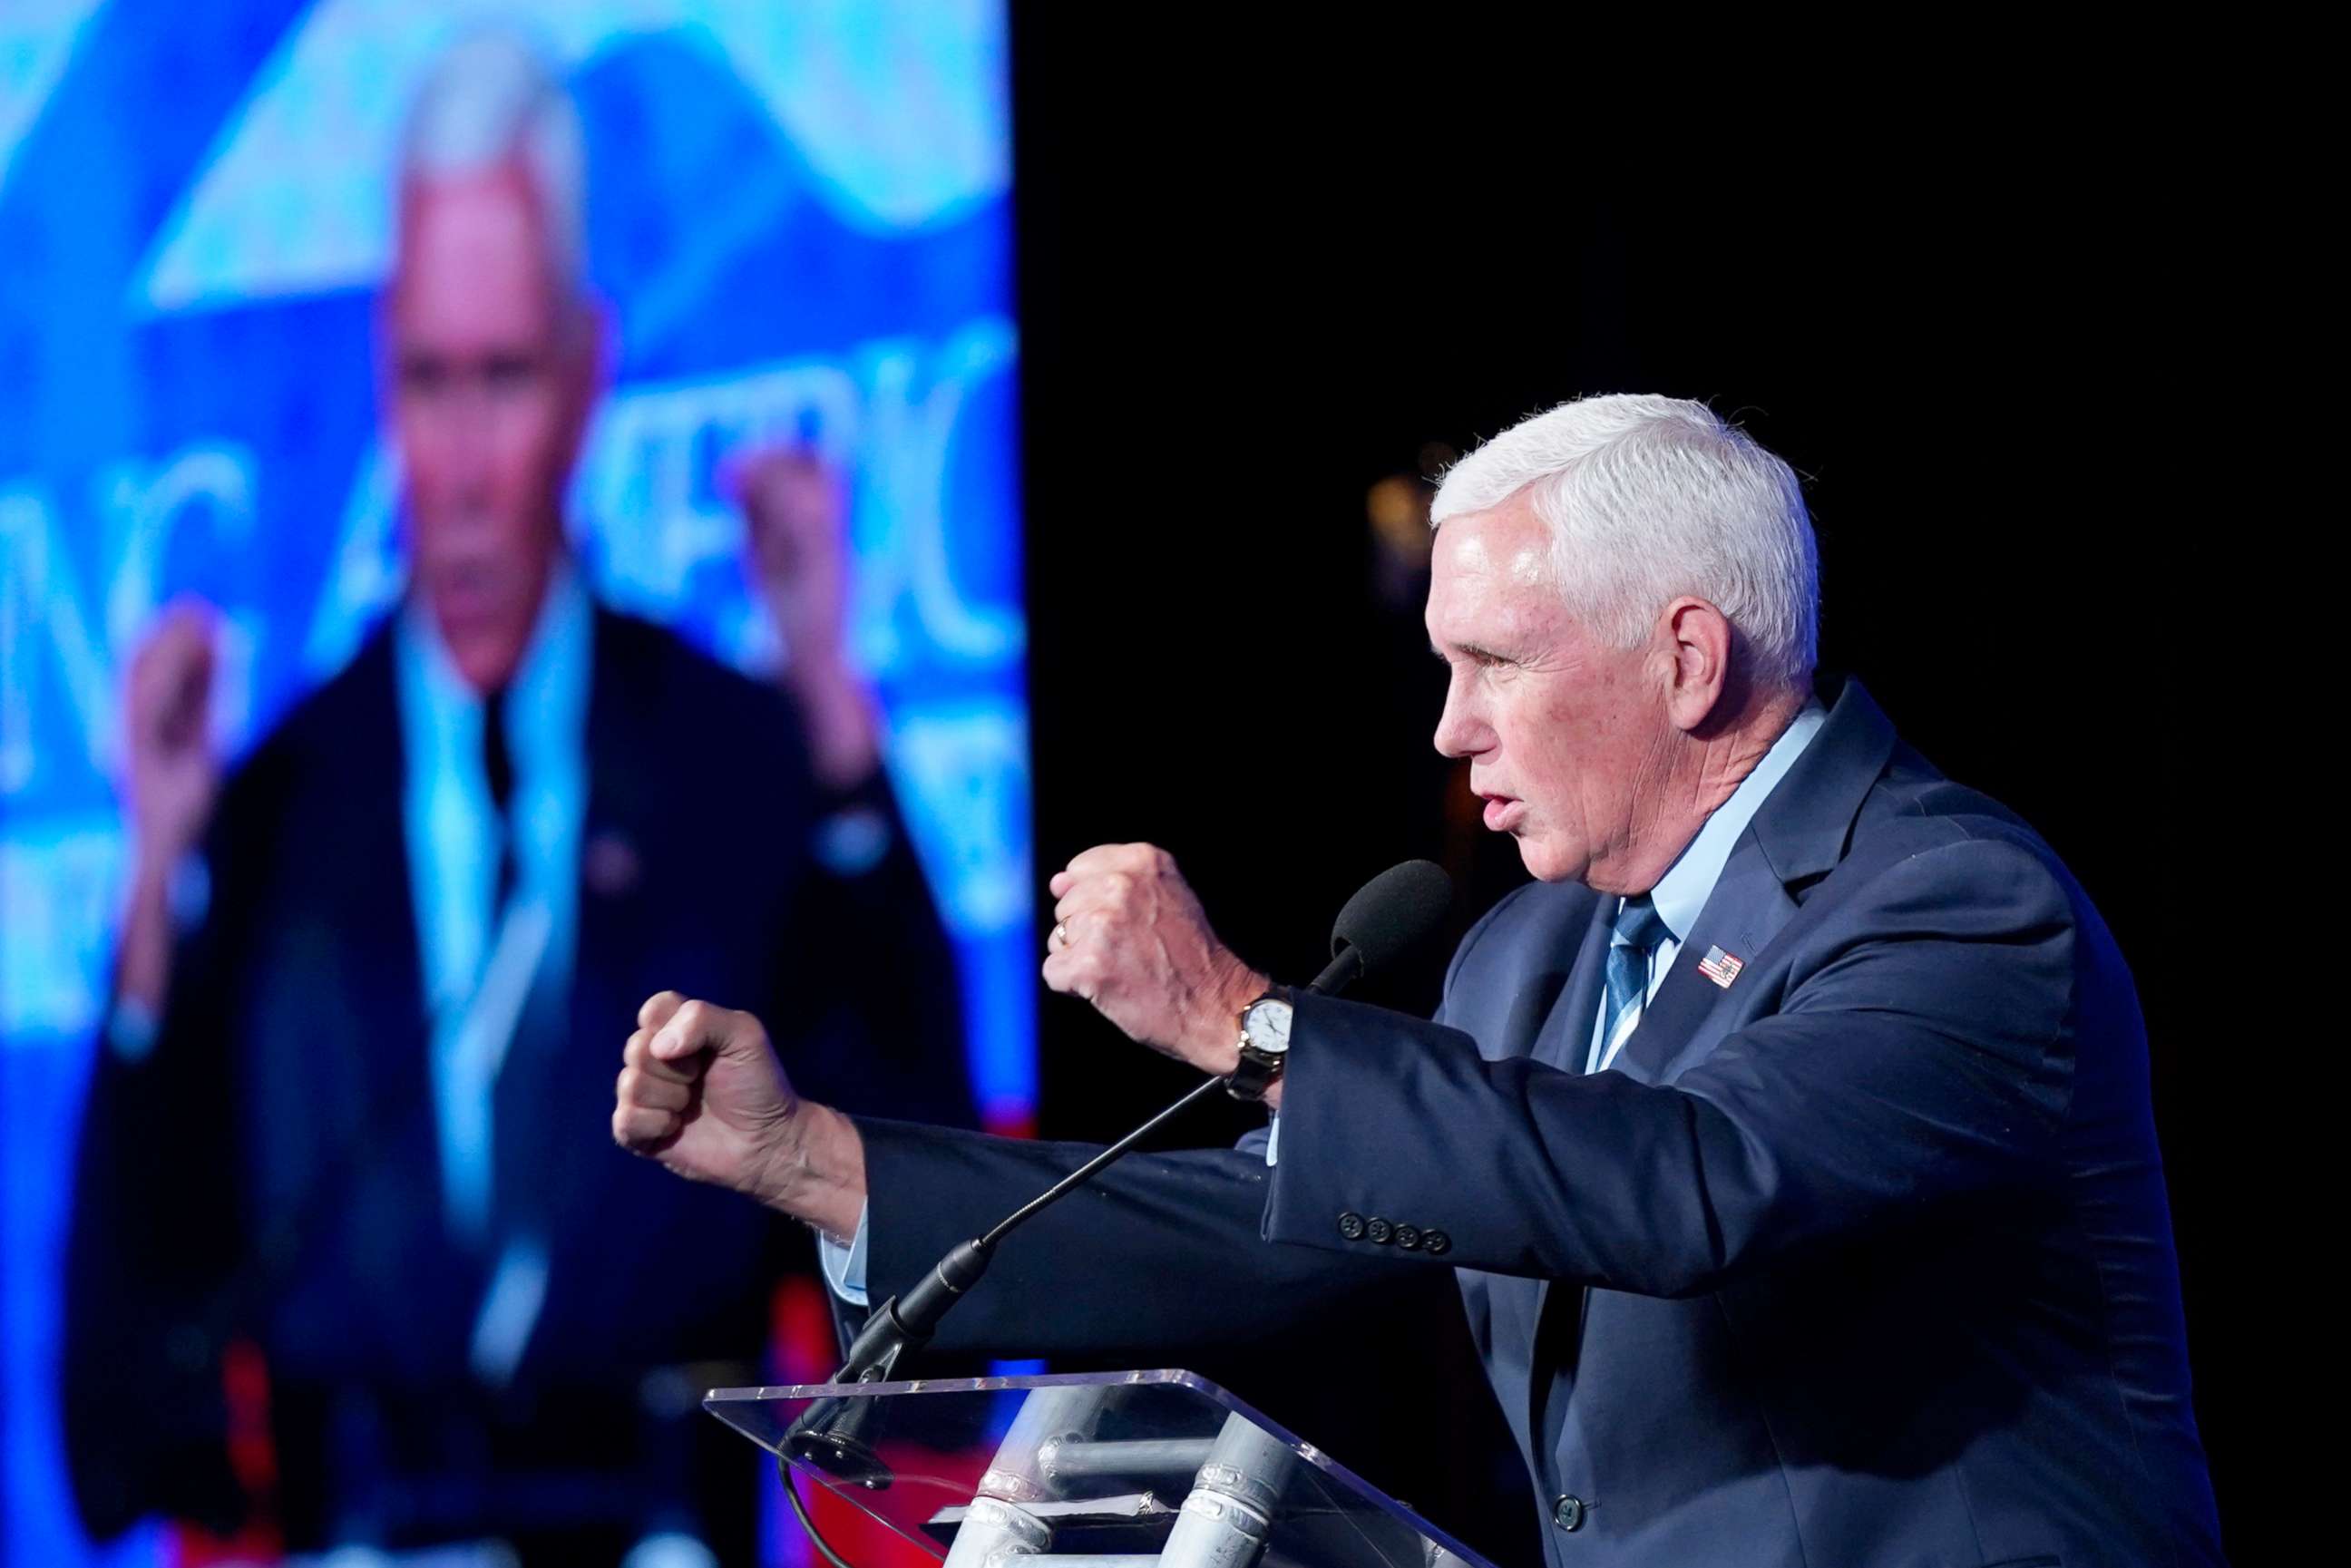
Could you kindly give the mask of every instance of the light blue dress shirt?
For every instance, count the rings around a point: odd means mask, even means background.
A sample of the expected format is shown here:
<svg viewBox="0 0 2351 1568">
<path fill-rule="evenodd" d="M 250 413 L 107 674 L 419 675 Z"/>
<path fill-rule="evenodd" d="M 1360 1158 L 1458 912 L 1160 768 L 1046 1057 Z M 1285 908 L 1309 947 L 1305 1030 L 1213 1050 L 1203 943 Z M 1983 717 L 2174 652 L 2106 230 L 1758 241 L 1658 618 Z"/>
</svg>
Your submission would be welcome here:
<svg viewBox="0 0 2351 1568">
<path fill-rule="evenodd" d="M 1751 820 L 1826 720 L 1825 708 L 1815 699 L 1805 706 L 1726 801 L 1708 816 L 1699 831 L 1649 892 L 1654 907 L 1672 936 L 1658 942 L 1651 956 L 1645 999 L 1654 998 L 1679 952 L 1682 938 L 1694 928 L 1734 848 Z M 1607 1004 L 1604 995 L 1594 1016 L 1586 1065 L 1587 1073 L 1606 1070 L 1614 1058 L 1603 1056 Z"/>
<path fill-rule="evenodd" d="M 1713 813 L 1649 894 L 1674 939 L 1660 941 L 1651 956 L 1646 996 L 1653 998 L 1678 953 L 1681 936 L 1693 928 L 1732 851 L 1758 810 L 1822 727 L 1827 715 L 1817 699 L 1808 702 L 1751 771 Z M 867 1216 L 862 1210 L 854 1238 L 847 1246 L 820 1235 L 820 1258 L 830 1287 L 844 1301 L 866 1307 Z M 1593 1018 L 1587 1071 L 1605 1070 L 1601 1059 L 1605 999 Z M 1278 1162 L 1279 1116 L 1271 1125 L 1266 1154 L 1269 1166 Z"/>
<path fill-rule="evenodd" d="M 423 604 L 412 599 L 395 627 L 395 683 L 404 746 L 403 827 L 423 985 L 432 1030 L 428 1057 L 439 1166 L 451 1233 L 476 1245 L 493 1239 L 494 1092 L 499 1067 L 529 998 L 567 992 L 577 925 L 578 870 L 587 795 L 586 731 L 593 650 L 593 604 L 569 562 L 559 564 L 507 697 L 505 716 L 516 780 L 509 804 L 517 882 L 503 920 L 493 907 L 504 824 L 491 799 L 483 758 L 484 701 L 459 675 Z M 476 1322 L 475 1366 L 489 1382 L 504 1381 L 526 1344 L 545 1290 L 546 1254 L 533 1239 L 507 1237 Z"/>
</svg>

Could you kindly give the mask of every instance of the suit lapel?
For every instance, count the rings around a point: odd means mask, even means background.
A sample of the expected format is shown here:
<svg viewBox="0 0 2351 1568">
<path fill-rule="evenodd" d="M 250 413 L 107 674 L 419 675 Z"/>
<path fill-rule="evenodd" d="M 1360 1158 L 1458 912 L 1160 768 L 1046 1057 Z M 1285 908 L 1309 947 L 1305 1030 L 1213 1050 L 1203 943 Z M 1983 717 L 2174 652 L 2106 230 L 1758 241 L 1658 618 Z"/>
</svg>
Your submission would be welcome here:
<svg viewBox="0 0 2351 1568">
<path fill-rule="evenodd" d="M 429 1109 L 431 1093 L 424 1045 L 429 1030 L 402 801 L 407 767 L 393 668 L 392 626 L 388 621 L 372 635 L 355 662 L 350 695 L 355 710 L 321 754 L 322 792 L 339 816 L 340 849 L 319 872 L 334 914 L 331 935 L 347 964 L 350 1055 L 371 1079 L 374 1104 Z"/>
<path fill-rule="evenodd" d="M 1617 900 L 1604 897 L 1597 901 L 1567 981 L 1535 1038 L 1531 1053 L 1536 1061 L 1581 1074 L 1588 1059 L 1589 1042 L 1604 981 L 1605 957 Z"/>
<path fill-rule="evenodd" d="M 1797 910 L 1789 885 L 1827 872 L 1842 858 L 1855 816 L 1888 761 L 1895 743 L 1893 727 L 1857 681 L 1847 681 L 1821 731 L 1762 805 L 1739 841 L 1660 989 L 1616 1060 L 1616 1069 L 1649 1084 L 1665 1083 L 1687 1066 L 1706 1019 L 1738 986 L 1719 987 L 1698 968 L 1714 946 L 1752 964 Z M 1535 1337 L 1530 1361 L 1529 1429 L 1540 1453 L 1555 1448 L 1569 1389 L 1559 1370 L 1574 1364 L 1590 1289 L 1578 1281 L 1538 1283 Z M 1580 1074 L 1588 1056 L 1616 900 L 1601 898 L 1562 1002 L 1546 1023 L 1535 1052 L 1539 1060 Z"/>
<path fill-rule="evenodd" d="M 1687 939 L 1682 942 L 1668 974 L 1618 1055 L 1614 1067 L 1645 1083 L 1667 1083 L 1682 1066 L 1708 1018 L 1729 1001 L 1739 983 L 1735 975 L 1727 987 L 1708 977 L 1699 967 L 1716 948 L 1750 966 L 1797 909 L 1750 831 L 1738 843 Z"/>
<path fill-rule="evenodd" d="M 1699 967 L 1715 947 L 1751 966 L 1796 911 L 1788 887 L 1832 869 L 1842 857 L 1859 806 L 1885 768 L 1894 744 L 1893 727 L 1857 681 L 1846 681 L 1824 726 L 1757 811 L 1732 852 L 1671 969 L 1617 1060 L 1617 1067 L 1646 1083 L 1667 1083 L 1690 1064 L 1694 1047 L 1708 1018 L 1738 988 L 1738 978 L 1720 986 Z"/>
<path fill-rule="evenodd" d="M 649 943 L 642 890 L 644 845 L 640 779 L 644 736 L 636 693 L 616 670 L 615 641 L 625 634 L 616 618 L 599 604 L 594 612 L 588 703 L 580 741 L 587 782 L 574 885 L 574 925 L 566 992 L 548 1006 L 555 1026 L 535 1057 L 534 1117 L 541 1123 L 542 1168 L 561 1173 L 559 1187 L 545 1196 L 549 1232 L 561 1239 L 596 1230 L 577 1222 L 577 1216 L 602 1205 L 614 1166 L 610 1145 L 576 1136 L 578 1125 L 610 1092 L 601 1066 L 625 1035 L 642 996 L 631 994 L 640 953 Z"/>
<path fill-rule="evenodd" d="M 314 1179 L 296 1201 L 287 1270 L 293 1280 L 331 1279 L 352 1340 L 383 1357 L 388 1375 L 420 1374 L 461 1346 L 472 1261 L 449 1243 L 427 1047 L 430 1034 L 402 801 L 406 768 L 389 622 L 362 647 L 306 772 L 306 795 L 286 830 L 288 842 L 336 846 L 304 864 L 299 919 L 284 921 L 305 961 L 274 990 L 269 1008 L 295 1007 L 298 1015 L 266 1030 L 266 1061 L 297 1061 L 308 1103 L 273 1118 L 266 1136 L 329 1139 L 317 1156 Z M 445 1291 L 417 1291 L 418 1279 L 452 1281 Z"/>
</svg>

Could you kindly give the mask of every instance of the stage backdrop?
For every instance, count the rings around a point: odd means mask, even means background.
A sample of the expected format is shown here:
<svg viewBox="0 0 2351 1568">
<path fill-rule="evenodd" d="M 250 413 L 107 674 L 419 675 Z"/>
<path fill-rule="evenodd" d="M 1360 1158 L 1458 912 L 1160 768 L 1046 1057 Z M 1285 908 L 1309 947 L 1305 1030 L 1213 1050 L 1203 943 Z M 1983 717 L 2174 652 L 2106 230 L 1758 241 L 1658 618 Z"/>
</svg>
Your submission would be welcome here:
<svg viewBox="0 0 2351 1568">
<path fill-rule="evenodd" d="M 222 745 L 234 756 L 344 660 L 401 585 L 394 466 L 379 439 L 371 371 L 371 319 L 391 239 L 391 156 L 408 96 L 433 52 L 478 16 L 528 17 L 569 72 L 589 137 L 590 272 L 619 325 L 615 381 L 580 469 L 572 519 L 600 591 L 747 666 L 769 652 L 741 564 L 742 526 L 714 482 L 726 454 L 778 440 L 815 444 L 849 476 L 855 567 L 852 644 L 887 706 L 892 772 L 963 961 L 974 1084 L 993 1124 L 1024 1126 L 1035 1099 L 1028 785 L 1018 515 L 1005 37 L 996 4 L 664 4 L 605 0 L 438 8 L 409 0 L 11 0 L 0 12 L 0 1118 L 1 1558 L 50 1564 L 81 1560 L 57 1458 L 54 1397 L 58 1274 L 72 1143 L 123 876 L 118 706 L 123 662 L 160 604 L 192 594 L 218 607 L 227 658 L 216 698 Z"/>
</svg>

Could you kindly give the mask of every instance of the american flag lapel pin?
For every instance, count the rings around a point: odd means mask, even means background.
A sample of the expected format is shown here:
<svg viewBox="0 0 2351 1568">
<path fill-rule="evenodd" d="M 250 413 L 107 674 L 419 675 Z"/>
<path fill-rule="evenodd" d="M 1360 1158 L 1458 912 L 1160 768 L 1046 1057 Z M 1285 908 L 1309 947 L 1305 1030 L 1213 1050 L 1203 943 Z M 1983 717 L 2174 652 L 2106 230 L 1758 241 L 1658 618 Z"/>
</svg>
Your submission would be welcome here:
<svg viewBox="0 0 2351 1568">
<path fill-rule="evenodd" d="M 1729 988 L 1743 967 L 1743 960 L 1718 946 L 1710 946 L 1706 956 L 1698 964 L 1699 972 L 1720 988 Z"/>
</svg>

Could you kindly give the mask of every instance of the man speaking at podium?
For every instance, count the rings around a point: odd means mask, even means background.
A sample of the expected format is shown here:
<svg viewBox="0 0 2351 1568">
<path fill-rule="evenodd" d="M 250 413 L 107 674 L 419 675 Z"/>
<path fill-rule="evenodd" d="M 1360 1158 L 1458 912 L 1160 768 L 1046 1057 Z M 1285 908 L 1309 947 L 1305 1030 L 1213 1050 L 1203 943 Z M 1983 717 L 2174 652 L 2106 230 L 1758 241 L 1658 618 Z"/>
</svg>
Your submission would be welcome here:
<svg viewBox="0 0 2351 1568">
<path fill-rule="evenodd" d="M 1938 775 L 1855 683 L 1815 693 L 1816 561 L 1799 484 L 1784 464 L 1695 402 L 1614 396 L 1566 404 L 1508 430 L 1451 470 L 1439 491 L 1427 630 L 1451 676 L 1436 746 L 1468 761 L 1489 829 L 1511 834 L 1536 882 L 1504 899 L 1463 940 L 1434 1022 L 1280 988 L 1223 946 L 1168 857 L 1144 844 L 1091 849 L 1058 875 L 1046 983 L 1085 998 L 1133 1038 L 1215 1074 L 1241 1073 L 1277 1110 L 1271 1147 L 1134 1159 L 1038 1220 L 942 1326 L 940 1343 L 1043 1354 L 1131 1346 L 1146 1364 L 1311 1314 L 1366 1270 L 1454 1270 L 1487 1371 L 1539 1490 L 1546 1552 L 1566 1565 L 2186 1564 L 2219 1562 L 2218 1527 L 2194 1416 L 2168 1207 L 2149 1105 L 2146 1039 L 2128 970 L 2095 909 L 2045 843 L 2003 807 Z M 649 1000 L 625 1049 L 614 1134 L 686 1176 L 739 1189 L 831 1237 L 836 1283 L 894 1291 L 1076 1163 L 1084 1152 L 848 1117 L 793 1096 L 755 1019 L 667 993 Z"/>
</svg>

